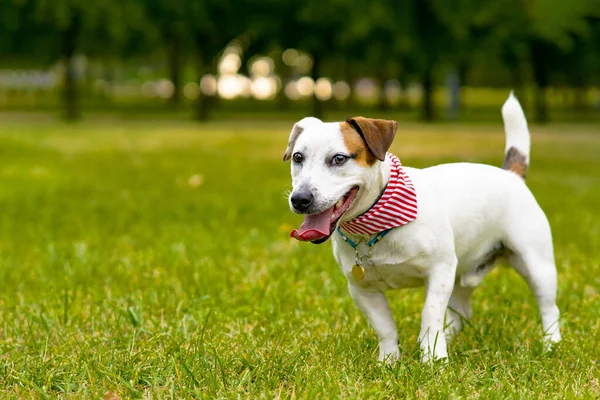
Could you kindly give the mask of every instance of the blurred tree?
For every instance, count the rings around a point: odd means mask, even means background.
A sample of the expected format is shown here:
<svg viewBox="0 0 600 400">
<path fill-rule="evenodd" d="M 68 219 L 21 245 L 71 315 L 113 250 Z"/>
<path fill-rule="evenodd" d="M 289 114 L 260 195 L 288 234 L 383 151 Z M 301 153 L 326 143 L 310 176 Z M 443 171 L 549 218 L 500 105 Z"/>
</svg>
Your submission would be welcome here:
<svg viewBox="0 0 600 400">
<path fill-rule="evenodd" d="M 363 72 L 367 75 L 373 74 L 380 84 L 378 107 L 383 112 L 390 108 L 384 87 L 386 81 L 399 76 L 401 71 L 406 73 L 406 66 L 402 62 L 410 46 L 409 34 L 404 23 L 407 13 L 405 2 L 399 3 L 389 0 L 377 0 L 367 2 L 360 7 L 359 11 L 351 14 L 352 21 L 342 33 L 341 37 L 346 61 L 354 66 L 350 70 Z M 350 77 L 350 81 L 357 77 Z"/>
<path fill-rule="evenodd" d="M 570 64 L 571 60 L 560 56 L 574 50 L 578 41 L 585 41 L 584 36 L 590 31 L 590 24 L 596 17 L 600 16 L 600 3 L 596 0 L 572 0 L 568 2 L 559 2 L 552 0 L 538 0 L 534 2 L 525 2 L 525 8 L 529 23 L 520 29 L 528 29 L 528 38 L 530 58 L 535 85 L 535 113 L 537 122 L 547 122 L 549 118 L 546 96 L 547 89 L 551 82 L 552 72 L 560 69 L 559 60 L 563 60 Z M 579 65 L 579 69 L 583 68 L 584 63 Z"/>
<path fill-rule="evenodd" d="M 245 54 L 245 60 L 259 53 L 265 54 L 274 49 L 281 52 L 289 48 L 294 48 L 308 53 L 312 58 L 311 78 L 316 82 L 321 76 L 324 64 L 336 57 L 344 57 L 342 38 L 347 29 L 352 29 L 351 11 L 361 8 L 359 3 L 354 3 L 350 8 L 345 0 L 308 0 L 301 2 L 293 0 L 255 0 L 247 13 L 247 24 L 252 27 L 248 48 Z M 318 118 L 323 118 L 323 103 L 313 91 L 312 100 L 312 115 Z M 284 78 L 281 83 L 286 83 Z"/>
<path fill-rule="evenodd" d="M 105 82 L 104 93 L 107 97 L 111 96 L 118 66 L 137 58 L 151 58 L 156 52 L 156 43 L 160 42 L 160 32 L 150 19 L 144 2 L 138 1 L 129 1 L 116 3 L 112 1 L 105 1 L 98 4 L 103 9 L 99 13 L 106 23 L 99 23 L 91 33 L 81 36 L 80 47 L 88 59 L 90 64 L 95 61 L 102 65 L 103 78 Z"/>
<path fill-rule="evenodd" d="M 296 37 L 299 28 L 296 17 L 297 8 L 295 4 L 287 0 L 255 0 L 247 15 L 246 24 L 249 28 L 242 42 L 244 49 L 242 56 L 242 65 L 246 64 L 256 55 L 274 53 L 275 69 L 281 80 L 281 89 L 276 96 L 280 110 L 289 107 L 289 100 L 285 93 L 285 86 L 294 70 L 283 63 L 282 56 L 284 51 L 297 45 Z"/>
<path fill-rule="evenodd" d="M 397 76 L 405 89 L 408 79 L 417 78 L 423 86 L 422 118 L 429 121 L 435 117 L 433 96 L 438 78 L 449 69 L 454 70 L 463 86 L 475 77 L 481 85 L 505 85 L 509 80 L 516 89 L 524 88 L 528 80 L 535 82 L 535 114 L 538 121 L 548 120 L 546 93 L 549 87 L 575 87 L 575 108 L 585 110 L 587 89 L 598 82 L 600 71 L 600 0 L 572 0 L 566 3 L 555 0 L 499 0 L 495 2 L 481 2 L 477 0 L 356 0 L 350 7 L 346 0 L 256 0 L 249 2 L 238 0 L 136 0 L 124 2 L 117 0 L 1 0 L 0 5 L 0 51 L 3 61 L 21 65 L 52 66 L 59 60 L 61 79 L 60 90 L 65 117 L 72 119 L 79 117 L 79 88 L 86 61 L 101 60 L 102 64 L 122 67 L 134 58 L 146 62 L 157 54 L 167 55 L 168 75 L 174 86 L 170 104 L 177 104 L 181 96 L 182 71 L 187 56 L 193 54 L 198 79 L 208 73 L 216 75 L 219 56 L 229 44 L 245 61 L 258 54 L 268 54 L 275 57 L 277 71 L 285 85 L 288 74 L 298 72 L 284 65 L 280 56 L 285 49 L 296 48 L 311 55 L 313 81 L 323 76 L 352 81 L 361 76 L 375 77 L 381 84 Z M 206 118 L 210 107 L 218 98 L 200 94 L 194 106 L 196 118 Z M 313 92 L 312 114 L 322 117 L 324 104 Z M 380 108 L 387 109 L 389 105 L 382 91 L 379 102 Z"/>
<path fill-rule="evenodd" d="M 180 1 L 162 0 L 140 0 L 144 4 L 151 22 L 158 30 L 163 47 L 164 46 L 169 74 L 169 78 L 173 85 L 173 91 L 169 101 L 172 106 L 176 106 L 180 104 L 181 96 L 181 73 L 183 65 L 184 44 L 185 38 L 189 36 L 186 30 L 185 20 L 186 16 L 185 3 Z M 204 1 L 200 1 L 199 4 L 204 4 Z"/>
<path fill-rule="evenodd" d="M 34 62 L 38 65 L 49 65 L 60 59 L 62 72 L 61 93 L 64 117 L 70 120 L 79 118 L 80 113 L 79 95 L 77 81 L 80 77 L 84 59 L 82 58 L 78 69 L 76 55 L 90 55 L 113 54 L 119 52 L 119 44 L 123 42 L 132 24 L 128 20 L 131 16 L 132 8 L 124 5 L 117 0 L 100 0 L 90 3 L 83 0 L 12 0 L 8 2 L 2 2 L 1 16 L 11 20 L 1 24 L 3 29 L 9 30 L 12 39 L 0 41 L 0 45 L 4 44 L 4 51 L 24 62 Z"/>
<path fill-rule="evenodd" d="M 574 110 L 586 113 L 589 111 L 589 105 L 586 100 L 587 91 L 591 86 L 600 84 L 600 14 L 585 18 L 588 26 L 585 33 L 575 39 L 571 50 L 567 55 L 567 59 L 560 64 L 566 67 L 564 74 L 566 78 L 565 83 L 571 86 L 575 89 L 575 93 Z"/>
<path fill-rule="evenodd" d="M 0 55 L 5 56 L 12 56 L 16 51 L 16 38 L 21 28 L 26 10 L 26 4 L 24 4 L 18 0 L 7 0 L 0 2 Z"/>
<path fill-rule="evenodd" d="M 37 42 L 40 38 L 42 42 L 36 45 L 42 55 L 51 60 L 58 58 L 62 61 L 62 96 L 64 107 L 64 117 L 70 120 L 80 118 L 79 98 L 77 84 L 78 75 L 81 71 L 76 68 L 76 53 L 82 54 L 91 52 L 91 49 L 81 46 L 84 42 L 93 43 L 100 27 L 116 25 L 119 21 L 114 18 L 114 9 L 119 7 L 119 2 L 115 0 L 101 0 L 90 3 L 83 0 L 29 0 L 33 7 L 32 20 L 24 22 L 24 36 L 29 39 L 28 43 Z"/>
<path fill-rule="evenodd" d="M 218 75 L 217 66 L 218 57 L 229 43 L 245 32 L 249 15 L 244 9 L 246 3 L 232 0 L 205 0 L 201 2 L 194 0 L 185 0 L 185 24 L 187 30 L 191 33 L 195 54 L 196 75 L 199 81 L 205 74 Z M 196 119 L 203 120 L 207 118 L 211 105 L 215 104 L 216 96 L 205 95 L 201 90 L 196 101 L 195 112 Z M 239 41 L 236 46 L 242 51 Z"/>
<path fill-rule="evenodd" d="M 295 22 L 285 27 L 287 31 L 286 39 L 293 38 L 294 44 L 290 43 L 290 47 L 298 48 L 307 52 L 312 56 L 311 78 L 315 81 L 321 76 L 323 63 L 327 60 L 336 57 L 343 57 L 343 41 L 342 36 L 347 29 L 352 29 L 354 23 L 359 21 L 356 16 L 362 9 L 362 3 L 355 2 L 350 8 L 345 0 L 308 0 L 301 2 L 287 0 L 288 7 L 295 7 Z M 323 107 L 322 102 L 313 91 L 313 108 L 312 113 L 314 117 L 323 118 Z"/>
<path fill-rule="evenodd" d="M 434 107 L 435 69 L 447 55 L 451 48 L 451 39 L 447 29 L 436 11 L 432 0 L 413 0 L 411 17 L 410 22 L 415 42 L 415 61 L 417 62 L 421 77 L 421 82 L 423 89 L 423 101 L 422 105 L 421 118 L 426 121 L 432 121 L 435 117 Z"/>
<path fill-rule="evenodd" d="M 449 39 L 448 44 L 452 47 L 442 56 L 446 56 L 445 62 L 457 78 L 459 87 L 468 85 L 468 77 L 472 64 L 477 61 L 477 57 L 482 53 L 489 55 L 497 51 L 499 46 L 499 37 L 493 33 L 499 32 L 494 28 L 498 18 L 498 14 L 503 11 L 504 4 L 500 1 L 492 2 L 483 2 L 476 0 L 432 0 L 433 8 Z M 459 108 L 463 108 L 459 88 L 456 94 Z"/>
</svg>

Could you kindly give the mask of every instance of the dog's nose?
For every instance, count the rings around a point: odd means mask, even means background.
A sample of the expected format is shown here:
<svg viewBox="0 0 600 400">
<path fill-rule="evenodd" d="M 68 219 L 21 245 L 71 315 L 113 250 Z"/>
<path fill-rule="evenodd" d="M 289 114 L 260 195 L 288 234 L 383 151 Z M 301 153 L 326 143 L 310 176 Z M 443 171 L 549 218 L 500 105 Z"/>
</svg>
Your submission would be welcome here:
<svg viewBox="0 0 600 400">
<path fill-rule="evenodd" d="M 302 212 L 306 211 L 313 202 L 314 198 L 310 191 L 303 191 L 301 192 L 297 192 L 293 194 L 291 198 L 291 202 L 294 208 L 299 211 Z"/>
</svg>

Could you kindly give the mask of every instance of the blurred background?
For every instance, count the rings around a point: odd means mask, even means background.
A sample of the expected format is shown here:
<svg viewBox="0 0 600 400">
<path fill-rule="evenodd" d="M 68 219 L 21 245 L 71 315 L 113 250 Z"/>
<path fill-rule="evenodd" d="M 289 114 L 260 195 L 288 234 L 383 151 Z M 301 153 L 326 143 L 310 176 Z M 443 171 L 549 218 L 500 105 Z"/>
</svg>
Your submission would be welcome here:
<svg viewBox="0 0 600 400">
<path fill-rule="evenodd" d="M 40 111 L 56 113 L 71 121 L 93 112 L 164 115 L 200 120 L 245 117 L 289 118 L 308 115 L 327 118 L 327 113 L 394 113 L 395 118 L 434 119 L 498 119 L 498 109 L 510 89 L 514 89 L 532 121 L 600 119 L 600 0 L 401 0 L 306 0 L 302 1 L 282 0 L 0 0 L 0 111 Z"/>
<path fill-rule="evenodd" d="M 0 0 L 0 347 L 0 398 L 251 398 L 498 398 L 599 398 L 600 273 L 600 0 Z M 543 356 L 537 305 L 525 282 L 508 269 L 497 268 L 474 295 L 475 317 L 451 348 L 453 359 L 442 372 L 421 366 L 417 343 L 424 291 L 414 289 L 389 296 L 399 331 L 403 358 L 396 369 L 376 365 L 377 339 L 347 293 L 347 281 L 332 257 L 330 245 L 313 246 L 288 238 L 303 218 L 289 211 L 285 192 L 291 188 L 289 168 L 281 159 L 294 121 L 310 115 L 331 121 L 355 115 L 398 120 L 400 128 L 391 149 L 407 165 L 420 168 L 447 162 L 480 162 L 501 166 L 505 141 L 500 108 L 513 88 L 524 108 L 532 131 L 532 167 L 527 182 L 553 227 L 565 345 Z"/>
</svg>

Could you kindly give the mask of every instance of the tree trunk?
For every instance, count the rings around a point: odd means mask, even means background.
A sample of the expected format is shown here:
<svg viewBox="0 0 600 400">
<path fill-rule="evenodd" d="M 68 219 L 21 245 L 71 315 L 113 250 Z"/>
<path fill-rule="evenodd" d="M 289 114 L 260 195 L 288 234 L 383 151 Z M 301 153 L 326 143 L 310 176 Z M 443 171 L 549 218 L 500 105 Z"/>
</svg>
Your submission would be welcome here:
<svg viewBox="0 0 600 400">
<path fill-rule="evenodd" d="M 322 119 L 323 113 L 323 103 L 318 99 L 316 95 L 316 91 L 313 91 L 312 100 L 313 98 L 313 117 L 317 118 Z M 321 60 L 319 56 L 313 54 L 313 65 L 311 75 L 312 78 L 316 85 L 317 78 L 319 80 L 320 74 Z"/>
<path fill-rule="evenodd" d="M 435 116 L 434 114 L 433 93 L 433 72 L 431 67 L 427 66 L 423 72 L 422 80 L 423 90 L 422 116 L 420 117 L 425 121 L 433 121 Z"/>
<path fill-rule="evenodd" d="M 276 100 L 278 110 L 288 110 L 290 107 L 290 100 L 285 93 L 286 84 L 290 81 L 291 69 L 282 61 L 281 57 L 278 57 L 276 63 L 275 70 L 279 71 L 279 75 L 281 82 L 281 87 L 279 91 L 276 95 Z"/>
<path fill-rule="evenodd" d="M 168 62 L 170 79 L 173 85 L 173 92 L 169 100 L 170 105 L 175 107 L 180 104 L 181 65 L 180 38 L 174 33 L 170 35 L 168 42 Z"/>
<path fill-rule="evenodd" d="M 209 113 L 209 103 L 210 101 L 208 96 L 202 92 L 201 88 L 199 86 L 198 96 L 195 102 L 195 119 L 199 121 L 204 121 L 208 119 Z M 204 69 L 201 65 L 198 69 L 198 84 L 203 76 L 202 72 Z"/>
<path fill-rule="evenodd" d="M 200 82 L 205 73 L 207 69 L 205 64 L 203 52 L 200 50 L 198 50 L 198 58 L 196 66 L 198 85 L 198 97 L 195 102 L 194 113 L 196 120 L 201 121 L 206 121 L 208 118 L 210 99 L 211 96 L 202 93 L 202 89 L 200 86 Z"/>
<path fill-rule="evenodd" d="M 546 93 L 546 86 L 540 86 L 538 83 L 535 88 L 535 118 L 538 123 L 545 123 L 549 121 L 547 106 Z"/>
<path fill-rule="evenodd" d="M 112 103 L 114 91 L 115 71 L 114 65 L 110 62 L 104 63 L 103 73 L 103 77 L 105 84 L 103 92 L 105 99 Z"/>
<path fill-rule="evenodd" d="M 390 108 L 387 97 L 385 91 L 385 87 L 386 79 L 383 73 L 379 73 L 378 76 L 378 80 L 381 84 L 379 95 L 378 104 L 377 108 L 379 109 L 377 110 L 384 112 L 389 110 Z"/>
<path fill-rule="evenodd" d="M 62 42 L 62 54 L 64 65 L 63 86 L 62 93 L 64 118 L 68 120 L 75 120 L 80 118 L 79 99 L 75 77 L 76 72 L 74 66 L 74 58 L 77 44 L 77 40 L 80 30 L 80 13 L 73 11 L 71 14 L 70 24 L 63 33 Z"/>
<path fill-rule="evenodd" d="M 455 71 L 452 70 L 447 73 L 446 82 L 446 86 L 448 93 L 448 103 L 447 107 L 448 117 L 451 119 L 457 119 L 459 115 L 460 109 L 460 81 L 459 74 Z"/>
<path fill-rule="evenodd" d="M 355 70 L 352 68 L 352 64 L 348 60 L 344 60 L 341 70 L 342 74 L 341 75 L 342 80 L 346 82 L 352 88 L 353 86 L 354 82 L 356 82 L 357 78 Z M 341 110 L 355 109 L 357 107 L 356 96 L 353 89 L 351 89 L 349 97 L 342 101 L 338 101 Z"/>
<path fill-rule="evenodd" d="M 539 42 L 533 42 L 531 46 L 533 71 L 535 82 L 535 117 L 537 122 L 541 123 L 545 123 L 549 121 L 548 108 L 547 106 L 546 91 L 549 81 L 545 45 Z"/>
<path fill-rule="evenodd" d="M 523 109 L 526 111 L 528 107 L 527 87 L 524 83 L 523 75 L 520 63 L 513 66 L 512 67 L 511 82 L 512 80 L 512 87 Z"/>
<path fill-rule="evenodd" d="M 398 80 L 400 84 L 401 89 L 400 96 L 397 107 L 400 110 L 410 110 L 410 105 L 408 99 L 408 94 L 407 90 L 408 86 L 408 78 L 407 73 L 404 71 L 399 74 Z"/>
<path fill-rule="evenodd" d="M 468 84 L 467 79 L 468 74 L 469 70 L 469 67 L 467 62 L 463 60 L 463 61 L 459 63 L 458 68 L 458 93 L 457 91 L 458 97 L 458 113 L 463 112 L 465 108 L 464 98 L 462 88 Z"/>
<path fill-rule="evenodd" d="M 197 72 L 197 80 L 199 85 L 200 85 L 201 80 L 204 75 L 211 72 L 212 64 L 208 55 L 209 51 L 205 38 L 202 36 L 198 36 L 196 40 L 197 62 L 196 66 Z M 203 121 L 208 119 L 211 105 L 213 104 L 214 96 L 204 94 L 199 86 L 199 88 L 198 96 L 195 102 L 195 119 L 199 121 Z"/>
<path fill-rule="evenodd" d="M 216 96 L 204 94 L 200 88 L 199 91 L 198 96 L 195 102 L 195 119 L 199 121 L 204 121 L 209 119 L 211 110 L 214 106 L 216 101 Z M 210 67 L 198 68 L 198 82 L 201 78 L 203 76 L 202 71 L 208 71 Z"/>
</svg>

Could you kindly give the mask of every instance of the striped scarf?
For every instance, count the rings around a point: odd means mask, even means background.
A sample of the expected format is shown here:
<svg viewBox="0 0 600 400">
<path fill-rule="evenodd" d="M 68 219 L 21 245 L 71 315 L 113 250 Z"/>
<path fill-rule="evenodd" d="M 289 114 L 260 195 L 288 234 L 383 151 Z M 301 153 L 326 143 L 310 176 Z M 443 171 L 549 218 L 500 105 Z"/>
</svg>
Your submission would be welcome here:
<svg viewBox="0 0 600 400">
<path fill-rule="evenodd" d="M 379 199 L 369 210 L 349 221 L 340 224 L 340 228 L 345 231 L 352 234 L 374 234 L 397 227 L 404 225 L 416 219 L 417 215 L 417 197 L 415 189 L 409 176 L 402 169 L 401 161 L 393 154 L 387 153 L 387 157 L 390 161 L 390 177 L 387 185 L 383 193 Z"/>
</svg>

